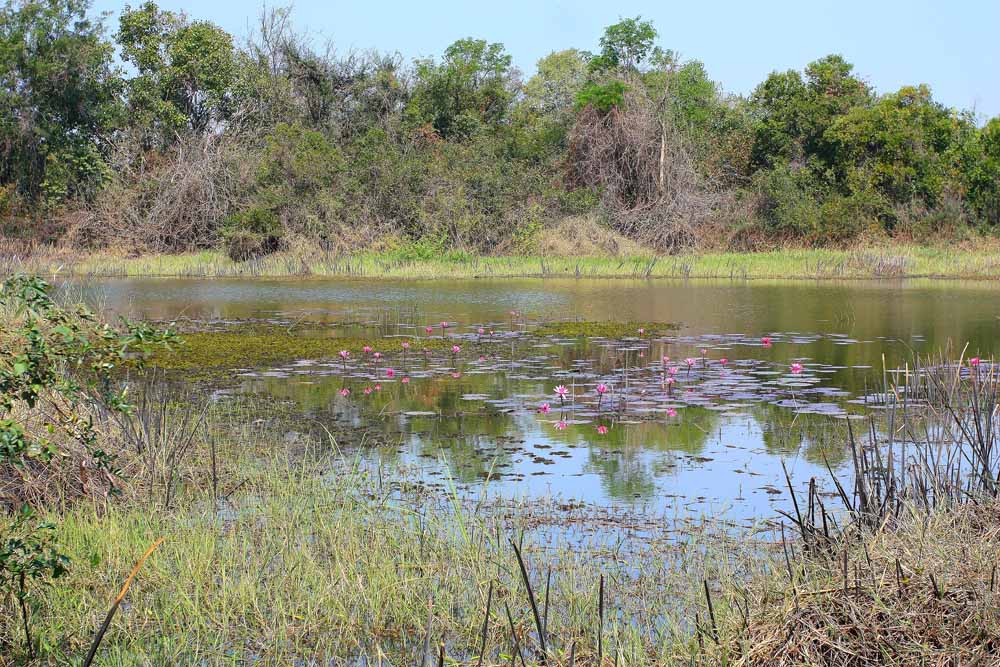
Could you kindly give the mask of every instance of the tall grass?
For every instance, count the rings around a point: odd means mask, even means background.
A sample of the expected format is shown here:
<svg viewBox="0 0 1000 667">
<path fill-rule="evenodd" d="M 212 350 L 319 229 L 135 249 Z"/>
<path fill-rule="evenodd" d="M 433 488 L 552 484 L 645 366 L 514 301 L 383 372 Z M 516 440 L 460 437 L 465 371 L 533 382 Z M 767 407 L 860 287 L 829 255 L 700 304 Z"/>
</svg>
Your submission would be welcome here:
<svg viewBox="0 0 1000 667">
<path fill-rule="evenodd" d="M 208 251 L 187 254 L 128 257 L 112 254 L 49 253 L 37 250 L 31 254 L 0 257 L 0 273 L 20 272 L 108 277 L 170 276 L 179 277 L 255 277 L 312 276 L 407 279 L 532 277 L 607 278 L 823 279 L 854 279 L 927 277 L 986 279 L 1000 278 L 1000 255 L 992 251 L 945 250 L 905 246 L 890 246 L 884 249 L 834 250 L 822 249 L 788 250 L 754 253 L 715 253 L 617 258 L 599 257 L 480 256 L 455 253 L 439 258 L 415 258 L 395 252 L 342 255 L 323 253 L 280 253 L 244 262 L 234 262 L 220 252 Z"/>
</svg>

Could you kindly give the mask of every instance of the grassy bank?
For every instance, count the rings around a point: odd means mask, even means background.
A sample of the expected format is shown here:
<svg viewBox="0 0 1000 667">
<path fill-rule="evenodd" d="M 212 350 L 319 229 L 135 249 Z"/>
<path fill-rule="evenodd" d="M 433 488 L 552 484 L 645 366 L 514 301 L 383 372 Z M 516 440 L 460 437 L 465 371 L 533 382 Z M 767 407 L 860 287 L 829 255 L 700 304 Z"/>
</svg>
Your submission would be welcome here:
<svg viewBox="0 0 1000 667">
<path fill-rule="evenodd" d="M 478 256 L 451 253 L 438 258 L 418 259 L 398 253 L 361 254 L 346 256 L 316 252 L 280 253 L 245 262 L 234 262 L 221 252 L 209 251 L 188 254 L 129 257 L 115 254 L 84 254 L 66 251 L 39 251 L 0 256 L 0 271 L 104 277 L 170 276 L 175 277 L 257 277 L 312 276 L 376 279 L 429 279 L 530 277 L 718 279 L 858 279 L 928 277 L 964 279 L 1000 279 L 1000 255 L 993 246 L 973 250 L 891 245 L 850 250 L 804 249 L 749 253 L 714 253 L 661 256 L 598 257 Z"/>
</svg>

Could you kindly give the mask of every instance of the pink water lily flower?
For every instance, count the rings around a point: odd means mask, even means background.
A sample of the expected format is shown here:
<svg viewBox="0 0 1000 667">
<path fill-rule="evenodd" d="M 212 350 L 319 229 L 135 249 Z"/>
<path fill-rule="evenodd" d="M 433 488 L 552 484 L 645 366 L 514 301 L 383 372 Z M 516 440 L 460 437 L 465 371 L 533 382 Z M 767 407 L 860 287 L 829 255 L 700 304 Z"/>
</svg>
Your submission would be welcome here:
<svg viewBox="0 0 1000 667">
<path fill-rule="evenodd" d="M 456 354 L 460 353 L 461 349 L 462 348 L 458 345 L 453 345 L 451 349 L 452 353 Z"/>
<path fill-rule="evenodd" d="M 370 387 L 366 386 L 363 391 L 363 392 L 365 395 L 369 395 L 372 393 L 373 389 Z"/>
<path fill-rule="evenodd" d="M 662 361 L 665 366 L 670 361 L 670 357 L 666 355 L 665 354 L 662 358 Z"/>
<path fill-rule="evenodd" d="M 456 379 L 461 377 L 461 372 L 452 372 L 451 375 L 451 377 Z"/>
<path fill-rule="evenodd" d="M 372 349 L 369 345 L 365 345 L 363 348 L 363 353 L 368 354 L 372 353 Z"/>
<path fill-rule="evenodd" d="M 481 327 L 479 328 L 478 329 L 478 333 L 479 335 L 483 335 L 485 333 L 485 329 Z"/>
<path fill-rule="evenodd" d="M 689 368 L 694 366 L 696 362 L 697 361 L 693 358 L 686 358 L 685 361 L 687 365 Z"/>
<path fill-rule="evenodd" d="M 342 350 L 338 353 L 341 359 L 345 360 L 350 357 L 350 352 L 346 350 Z"/>
<path fill-rule="evenodd" d="M 380 392 L 382 388 L 381 384 L 375 384 L 374 389 L 376 392 Z"/>
<path fill-rule="evenodd" d="M 389 369 L 386 369 L 386 376 L 389 378 L 393 378 L 395 375 L 395 370 L 391 368 L 387 368 Z"/>
<path fill-rule="evenodd" d="M 377 360 L 381 359 L 382 355 L 380 352 L 374 352 L 373 356 L 375 360 Z"/>
<path fill-rule="evenodd" d="M 671 387 L 676 381 L 674 377 L 670 377 L 666 378 L 665 383 L 668 387 Z"/>
<path fill-rule="evenodd" d="M 410 348 L 410 343 L 407 341 L 403 341 L 401 344 L 402 349 L 407 350 Z"/>
<path fill-rule="evenodd" d="M 568 393 L 568 389 L 563 385 L 558 385 L 554 391 L 560 398 L 564 398 Z"/>
<path fill-rule="evenodd" d="M 667 411 L 667 415 L 670 417 L 676 417 L 677 413 L 676 409 L 670 407 Z"/>
<path fill-rule="evenodd" d="M 772 343 L 772 339 L 767 336 L 765 336 L 761 338 L 761 342 L 764 347 L 771 347 Z"/>
<path fill-rule="evenodd" d="M 724 366 L 728 363 L 728 359 L 724 357 L 719 359 L 719 363 Z"/>
<path fill-rule="evenodd" d="M 702 357 L 707 356 L 708 352 L 708 350 L 707 348 L 703 348 L 700 350 Z"/>
<path fill-rule="evenodd" d="M 671 367 L 668 369 L 668 373 L 671 377 L 672 376 L 676 375 L 678 372 L 678 368 L 676 367 Z"/>
<path fill-rule="evenodd" d="M 448 328 L 449 324 L 447 321 L 442 321 L 440 324 L 441 328 L 444 329 Z"/>
<path fill-rule="evenodd" d="M 596 429 L 598 433 L 599 434 L 603 435 L 608 433 L 608 427 L 604 425 L 597 425 Z"/>
<path fill-rule="evenodd" d="M 429 335 L 433 332 L 433 327 L 429 325 L 427 326 L 425 326 L 425 333 Z"/>
<path fill-rule="evenodd" d="M 346 397 L 350 395 L 350 389 L 349 389 L 345 387 L 340 390 L 339 389 L 339 394 L 344 397 Z"/>
<path fill-rule="evenodd" d="M 549 403 L 546 402 L 541 404 L 539 408 L 539 412 L 543 414 L 547 414 L 551 411 L 551 407 Z"/>
<path fill-rule="evenodd" d="M 567 423 L 565 421 L 561 420 L 555 424 L 555 428 L 559 430 L 563 430 L 567 427 Z"/>
<path fill-rule="evenodd" d="M 969 365 L 973 367 L 977 367 L 981 364 L 981 359 L 978 357 L 973 357 L 969 359 Z"/>
<path fill-rule="evenodd" d="M 796 374 L 800 374 L 803 370 L 803 365 L 798 362 L 793 362 L 790 367 L 791 373 Z"/>
<path fill-rule="evenodd" d="M 638 330 L 639 335 L 644 335 L 645 333 L 645 329 L 640 327 Z"/>
<path fill-rule="evenodd" d="M 410 382 L 410 378 L 408 377 L 404 377 L 401 379 L 401 383 L 403 384 L 407 384 Z"/>
<path fill-rule="evenodd" d="M 606 393 L 608 390 L 608 386 L 602 383 L 597 385 L 596 390 L 598 394 L 602 394 Z"/>
</svg>

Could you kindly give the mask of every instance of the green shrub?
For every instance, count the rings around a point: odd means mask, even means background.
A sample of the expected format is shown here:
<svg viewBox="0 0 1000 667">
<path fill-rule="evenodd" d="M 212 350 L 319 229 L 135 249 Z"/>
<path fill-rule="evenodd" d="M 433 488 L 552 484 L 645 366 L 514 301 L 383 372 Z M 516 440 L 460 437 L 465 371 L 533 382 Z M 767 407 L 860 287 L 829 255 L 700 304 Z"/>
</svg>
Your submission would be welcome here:
<svg viewBox="0 0 1000 667">
<path fill-rule="evenodd" d="M 602 113 L 608 113 L 612 108 L 621 106 L 624 102 L 624 95 L 627 87 L 622 81 L 612 80 L 605 84 L 591 83 L 586 84 L 577 95 L 577 108 L 584 108 L 590 106 Z"/>
<path fill-rule="evenodd" d="M 818 234 L 821 227 L 821 208 L 817 201 L 816 189 L 806 169 L 793 170 L 789 165 L 779 165 L 772 169 L 758 172 L 753 183 L 760 198 L 758 206 L 758 214 L 766 231 L 773 236 L 804 238 Z"/>
<path fill-rule="evenodd" d="M 269 254 L 279 249 L 284 235 L 282 226 L 277 216 L 273 211 L 263 208 L 253 208 L 228 216 L 221 230 L 227 254 L 233 261 L 244 261 Z"/>
<path fill-rule="evenodd" d="M 4 491 L 0 515 L 0 613 L 20 614 L 29 658 L 34 655 L 30 621 L 32 588 L 62 576 L 68 563 L 53 540 L 53 525 L 36 519 L 32 505 L 66 501 L 83 495 L 106 501 L 117 494 L 121 471 L 116 452 L 109 451 L 94 425 L 94 414 L 129 413 L 126 388 L 117 380 L 116 372 L 131 359 L 141 360 L 152 345 L 169 342 L 174 337 L 171 331 L 157 331 L 145 325 L 124 322 L 119 329 L 99 322 L 94 314 L 82 307 L 67 309 L 54 302 L 50 295 L 51 285 L 39 278 L 16 276 L 0 285 L 0 313 L 5 319 L 5 326 L 0 332 L 0 486 Z M 7 654 L 6 641 L 0 636 L 0 650 Z"/>
</svg>

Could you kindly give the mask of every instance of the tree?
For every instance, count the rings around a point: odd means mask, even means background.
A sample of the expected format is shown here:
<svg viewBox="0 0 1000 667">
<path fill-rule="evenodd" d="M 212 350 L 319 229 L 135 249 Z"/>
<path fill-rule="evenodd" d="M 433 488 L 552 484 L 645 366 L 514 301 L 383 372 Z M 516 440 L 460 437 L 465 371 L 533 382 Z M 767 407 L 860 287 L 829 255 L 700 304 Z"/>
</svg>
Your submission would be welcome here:
<svg viewBox="0 0 1000 667">
<path fill-rule="evenodd" d="M 212 122 L 223 121 L 236 73 L 237 63 L 231 36 L 216 25 L 203 21 L 189 22 L 185 16 L 162 10 L 151 0 L 134 10 L 127 5 L 121 16 L 119 30 L 115 36 L 122 49 L 122 58 L 136 68 L 138 74 L 128 82 L 128 104 L 135 124 L 163 144 L 171 143 L 177 131 L 186 128 L 203 132 Z"/>
<path fill-rule="evenodd" d="M 416 83 L 407 114 L 418 123 L 429 123 L 441 138 L 461 138 L 470 136 L 483 126 L 497 125 L 506 116 L 519 84 L 510 55 L 506 53 L 502 44 L 468 38 L 457 41 L 447 48 L 440 64 L 429 58 L 416 61 Z"/>
<path fill-rule="evenodd" d="M 89 197 L 100 187 L 107 175 L 103 156 L 105 141 L 118 120 L 119 74 L 112 64 L 113 51 L 100 22 L 91 20 L 86 16 L 89 3 L 85 0 L 39 0 L 7 5 L 0 9 L 0 107 L 11 110 L 0 115 L 0 186 L 12 186 L 30 202 L 60 203 L 74 197 Z"/>
<path fill-rule="evenodd" d="M 990 120 L 976 135 L 963 156 L 963 168 L 967 192 L 966 196 L 969 207 L 977 218 L 983 222 L 994 227 L 1000 226 L 1000 116 Z"/>
<path fill-rule="evenodd" d="M 561 51 L 553 52 L 539 60 L 537 64 L 537 72 L 527 83 L 524 90 L 524 102 L 527 107 L 547 117 L 563 117 L 572 112 L 577 96 L 587 79 L 587 64 L 582 53 L 574 48 Z"/>
<path fill-rule="evenodd" d="M 607 70 L 618 70 L 622 72 L 635 72 L 654 51 L 654 44 L 658 34 L 651 21 L 643 21 L 640 16 L 624 19 L 606 28 L 604 34 L 600 39 L 601 53 L 590 62 L 592 71 Z"/>
<path fill-rule="evenodd" d="M 876 189 L 894 203 L 903 203 L 918 199 L 931 208 L 938 204 L 957 165 L 959 140 L 963 131 L 962 120 L 934 99 L 926 85 L 904 87 L 895 93 L 885 95 L 871 106 L 855 106 L 834 121 L 824 135 L 824 142 L 831 147 L 838 179 L 850 188 L 857 189 L 865 184 Z"/>
<path fill-rule="evenodd" d="M 817 160 L 823 165 L 830 165 L 833 158 L 831 147 L 824 138 L 824 133 L 837 117 L 842 116 L 855 107 L 867 105 L 871 100 L 869 88 L 865 83 L 853 75 L 853 66 L 838 55 L 830 55 L 808 64 L 803 75 L 793 70 L 772 73 L 755 90 L 752 97 L 753 113 L 756 118 L 755 143 L 751 153 L 754 166 L 768 168 L 783 162 L 805 162 L 811 159 Z"/>
</svg>

